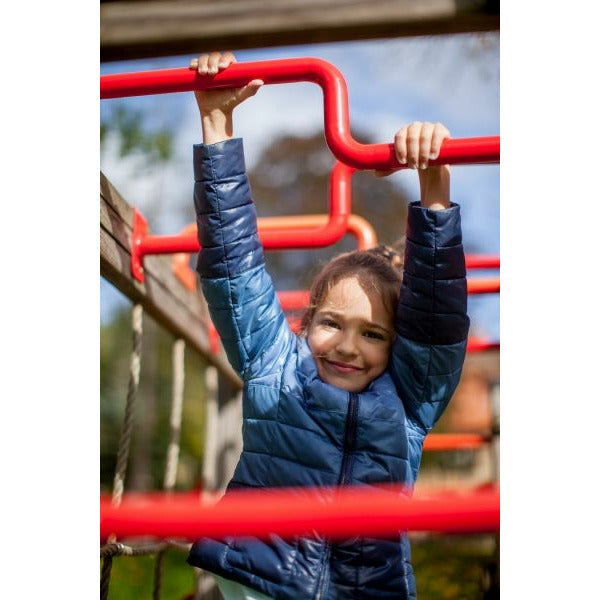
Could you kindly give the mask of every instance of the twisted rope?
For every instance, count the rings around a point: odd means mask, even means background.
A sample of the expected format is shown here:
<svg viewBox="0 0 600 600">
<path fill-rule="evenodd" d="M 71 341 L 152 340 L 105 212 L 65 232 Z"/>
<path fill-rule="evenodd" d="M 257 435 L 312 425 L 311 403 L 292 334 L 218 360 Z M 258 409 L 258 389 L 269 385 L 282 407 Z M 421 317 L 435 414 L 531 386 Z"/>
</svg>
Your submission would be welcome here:
<svg viewBox="0 0 600 600">
<path fill-rule="evenodd" d="M 160 595 L 162 580 L 164 558 L 166 549 L 162 549 L 164 550 L 159 551 L 157 555 L 154 573 L 154 579 L 153 600 L 160 600 Z"/>
<path fill-rule="evenodd" d="M 184 370 L 185 346 L 184 340 L 180 339 L 173 344 L 173 372 L 172 401 L 170 419 L 170 439 L 167 451 L 167 456 L 164 480 L 164 489 L 168 492 L 172 491 L 176 482 L 176 478 L 180 446 L 179 445 L 181 428 L 183 397 L 185 374 Z"/>
<path fill-rule="evenodd" d="M 114 480 L 112 502 L 116 507 L 120 504 L 123 492 L 125 472 L 127 465 L 133 421 L 134 405 L 135 400 L 139 383 L 142 337 L 142 306 L 138 304 L 133 307 L 132 315 L 133 337 L 133 347 L 130 365 L 130 373 L 125 413 L 119 444 L 116 469 Z"/>
<path fill-rule="evenodd" d="M 108 597 L 108 591 L 109 587 L 111 570 L 112 566 L 112 558 L 113 557 L 109 556 L 104 559 L 102 566 L 101 577 L 100 592 L 100 596 L 101 600 L 106 600 Z"/>
<path fill-rule="evenodd" d="M 133 547 L 117 542 L 108 543 L 101 547 L 100 554 L 100 558 L 111 558 L 115 556 L 142 556 L 155 554 L 170 548 L 184 552 L 188 552 L 191 548 L 192 544 L 173 540 L 163 540 L 163 541 L 142 546 Z"/>
<path fill-rule="evenodd" d="M 185 340 L 179 339 L 174 343 L 172 356 L 173 372 L 172 398 L 170 420 L 170 440 L 168 445 L 164 480 L 164 488 L 167 493 L 171 493 L 175 485 L 177 472 L 182 415 L 183 396 L 185 372 L 184 368 L 185 350 Z M 167 544 L 157 552 L 154 577 L 153 600 L 160 600 L 164 559 L 168 546 Z"/>
<path fill-rule="evenodd" d="M 112 503 L 115 507 L 120 505 L 122 498 L 124 486 L 124 480 L 128 459 L 131 435 L 133 424 L 134 403 L 139 383 L 142 337 L 142 308 L 141 304 L 135 304 L 132 311 L 133 347 L 130 365 L 130 374 L 124 419 L 119 442 L 112 497 Z M 107 600 L 112 566 L 112 554 L 105 556 L 102 567 L 100 594 L 101 600 Z M 108 545 L 114 545 L 117 537 L 111 534 L 108 538 Z"/>
</svg>

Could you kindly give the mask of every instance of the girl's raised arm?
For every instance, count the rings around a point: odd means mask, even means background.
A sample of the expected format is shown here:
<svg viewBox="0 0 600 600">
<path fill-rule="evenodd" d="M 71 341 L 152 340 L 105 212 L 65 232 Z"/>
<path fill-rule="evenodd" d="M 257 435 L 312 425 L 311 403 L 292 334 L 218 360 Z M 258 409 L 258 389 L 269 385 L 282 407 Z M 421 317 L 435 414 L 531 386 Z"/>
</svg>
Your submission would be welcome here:
<svg viewBox="0 0 600 600">
<path fill-rule="evenodd" d="M 448 165 L 428 168 L 428 160 L 436 158 L 443 140 L 450 135 L 443 125 L 417 122 L 399 130 L 394 139 L 398 161 L 419 170 L 421 201 L 410 205 L 406 233 L 404 273 L 396 321 L 397 338 L 392 351 L 391 372 L 409 416 L 415 425 L 424 432 L 431 430 L 447 405 L 459 381 L 465 354 L 468 330 L 466 274 L 459 206 L 451 203 L 449 194 L 450 172 Z"/>
<path fill-rule="evenodd" d="M 201 277 L 201 283 L 214 325 L 219 333 L 230 362 L 245 380 L 276 372 L 281 368 L 280 360 L 292 346 L 294 338 L 279 304 L 272 282 L 265 269 L 262 245 L 258 237 L 256 214 L 245 169 L 242 140 L 233 136 L 233 110 L 238 104 L 256 93 L 262 82 L 257 79 L 243 88 L 195 93 L 201 113 L 204 144 L 194 145 L 194 172 L 195 178 L 194 197 L 200 246 L 197 269 Z M 232 54 L 213 53 L 199 57 L 191 66 L 202 73 L 213 74 L 235 61 Z"/>
</svg>

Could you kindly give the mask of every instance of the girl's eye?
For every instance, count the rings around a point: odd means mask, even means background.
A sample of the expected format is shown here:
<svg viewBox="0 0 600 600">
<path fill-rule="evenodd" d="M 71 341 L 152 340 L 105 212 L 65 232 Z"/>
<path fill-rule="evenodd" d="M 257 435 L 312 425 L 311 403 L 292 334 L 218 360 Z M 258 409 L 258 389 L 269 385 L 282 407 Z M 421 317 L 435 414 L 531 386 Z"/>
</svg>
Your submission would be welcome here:
<svg viewBox="0 0 600 600">
<path fill-rule="evenodd" d="M 325 319 L 321 322 L 325 327 L 338 328 L 339 328 L 338 324 L 334 321 L 329 319 Z"/>
<path fill-rule="evenodd" d="M 368 338 L 372 339 L 383 340 L 385 339 L 383 335 L 383 334 L 380 333 L 375 331 L 368 331 L 363 335 Z"/>
</svg>

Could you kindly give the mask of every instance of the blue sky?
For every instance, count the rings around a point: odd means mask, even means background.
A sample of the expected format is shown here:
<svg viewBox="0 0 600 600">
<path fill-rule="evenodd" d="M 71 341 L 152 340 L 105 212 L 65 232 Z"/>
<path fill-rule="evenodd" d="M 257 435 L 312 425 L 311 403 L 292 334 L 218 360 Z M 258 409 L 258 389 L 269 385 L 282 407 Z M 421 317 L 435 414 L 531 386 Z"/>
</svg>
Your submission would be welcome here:
<svg viewBox="0 0 600 600">
<path fill-rule="evenodd" d="M 390 141 L 398 127 L 414 120 L 441 121 L 449 128 L 453 137 L 496 135 L 500 132 L 499 101 L 499 35 L 485 34 L 424 37 L 238 51 L 236 55 L 239 62 L 303 56 L 316 56 L 329 61 L 341 70 L 348 87 L 351 128 L 370 132 L 380 142 Z M 144 212 L 152 211 L 151 228 L 157 233 L 174 233 L 186 224 L 180 208 L 191 203 L 191 145 L 202 140 L 198 113 L 192 94 L 187 93 L 102 101 L 101 110 L 104 115 L 120 102 L 146 113 L 149 124 L 156 127 L 169 126 L 175 133 L 175 159 L 172 165 L 140 175 L 137 158 L 118 159 L 114 141 L 109 140 L 101 157 L 101 168 L 125 198 Z M 265 86 L 256 97 L 236 109 L 234 133 L 244 138 L 248 165 L 252 166 L 261 149 L 277 135 L 283 133 L 307 135 L 323 129 L 322 91 L 311 83 Z M 464 240 L 466 252 L 496 254 L 500 251 L 499 165 L 455 167 L 452 171 L 452 198 L 462 206 Z M 473 334 L 499 339 L 499 296 L 470 296 L 469 303 Z M 186 66 L 190 56 L 101 64 L 101 73 L 136 71 Z M 101 282 L 101 315 L 103 319 L 123 301 L 108 283 Z M 392 180 L 407 189 L 414 199 L 419 199 L 416 173 L 405 171 L 392 175 Z"/>
</svg>

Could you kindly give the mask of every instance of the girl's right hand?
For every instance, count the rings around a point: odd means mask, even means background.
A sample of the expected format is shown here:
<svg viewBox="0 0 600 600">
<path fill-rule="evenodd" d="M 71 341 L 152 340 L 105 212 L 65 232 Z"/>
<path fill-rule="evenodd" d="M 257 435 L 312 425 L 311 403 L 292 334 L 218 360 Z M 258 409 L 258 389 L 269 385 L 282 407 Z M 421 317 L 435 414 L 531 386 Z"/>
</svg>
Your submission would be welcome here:
<svg viewBox="0 0 600 600">
<path fill-rule="evenodd" d="M 202 117 L 217 113 L 230 116 L 234 108 L 249 97 L 255 95 L 264 82 L 258 79 L 250 81 L 245 87 L 206 91 L 198 90 L 194 92 Z M 203 75 L 215 75 L 237 61 L 232 52 L 213 52 L 209 54 L 202 54 L 197 58 L 191 60 L 189 68 Z"/>
</svg>

